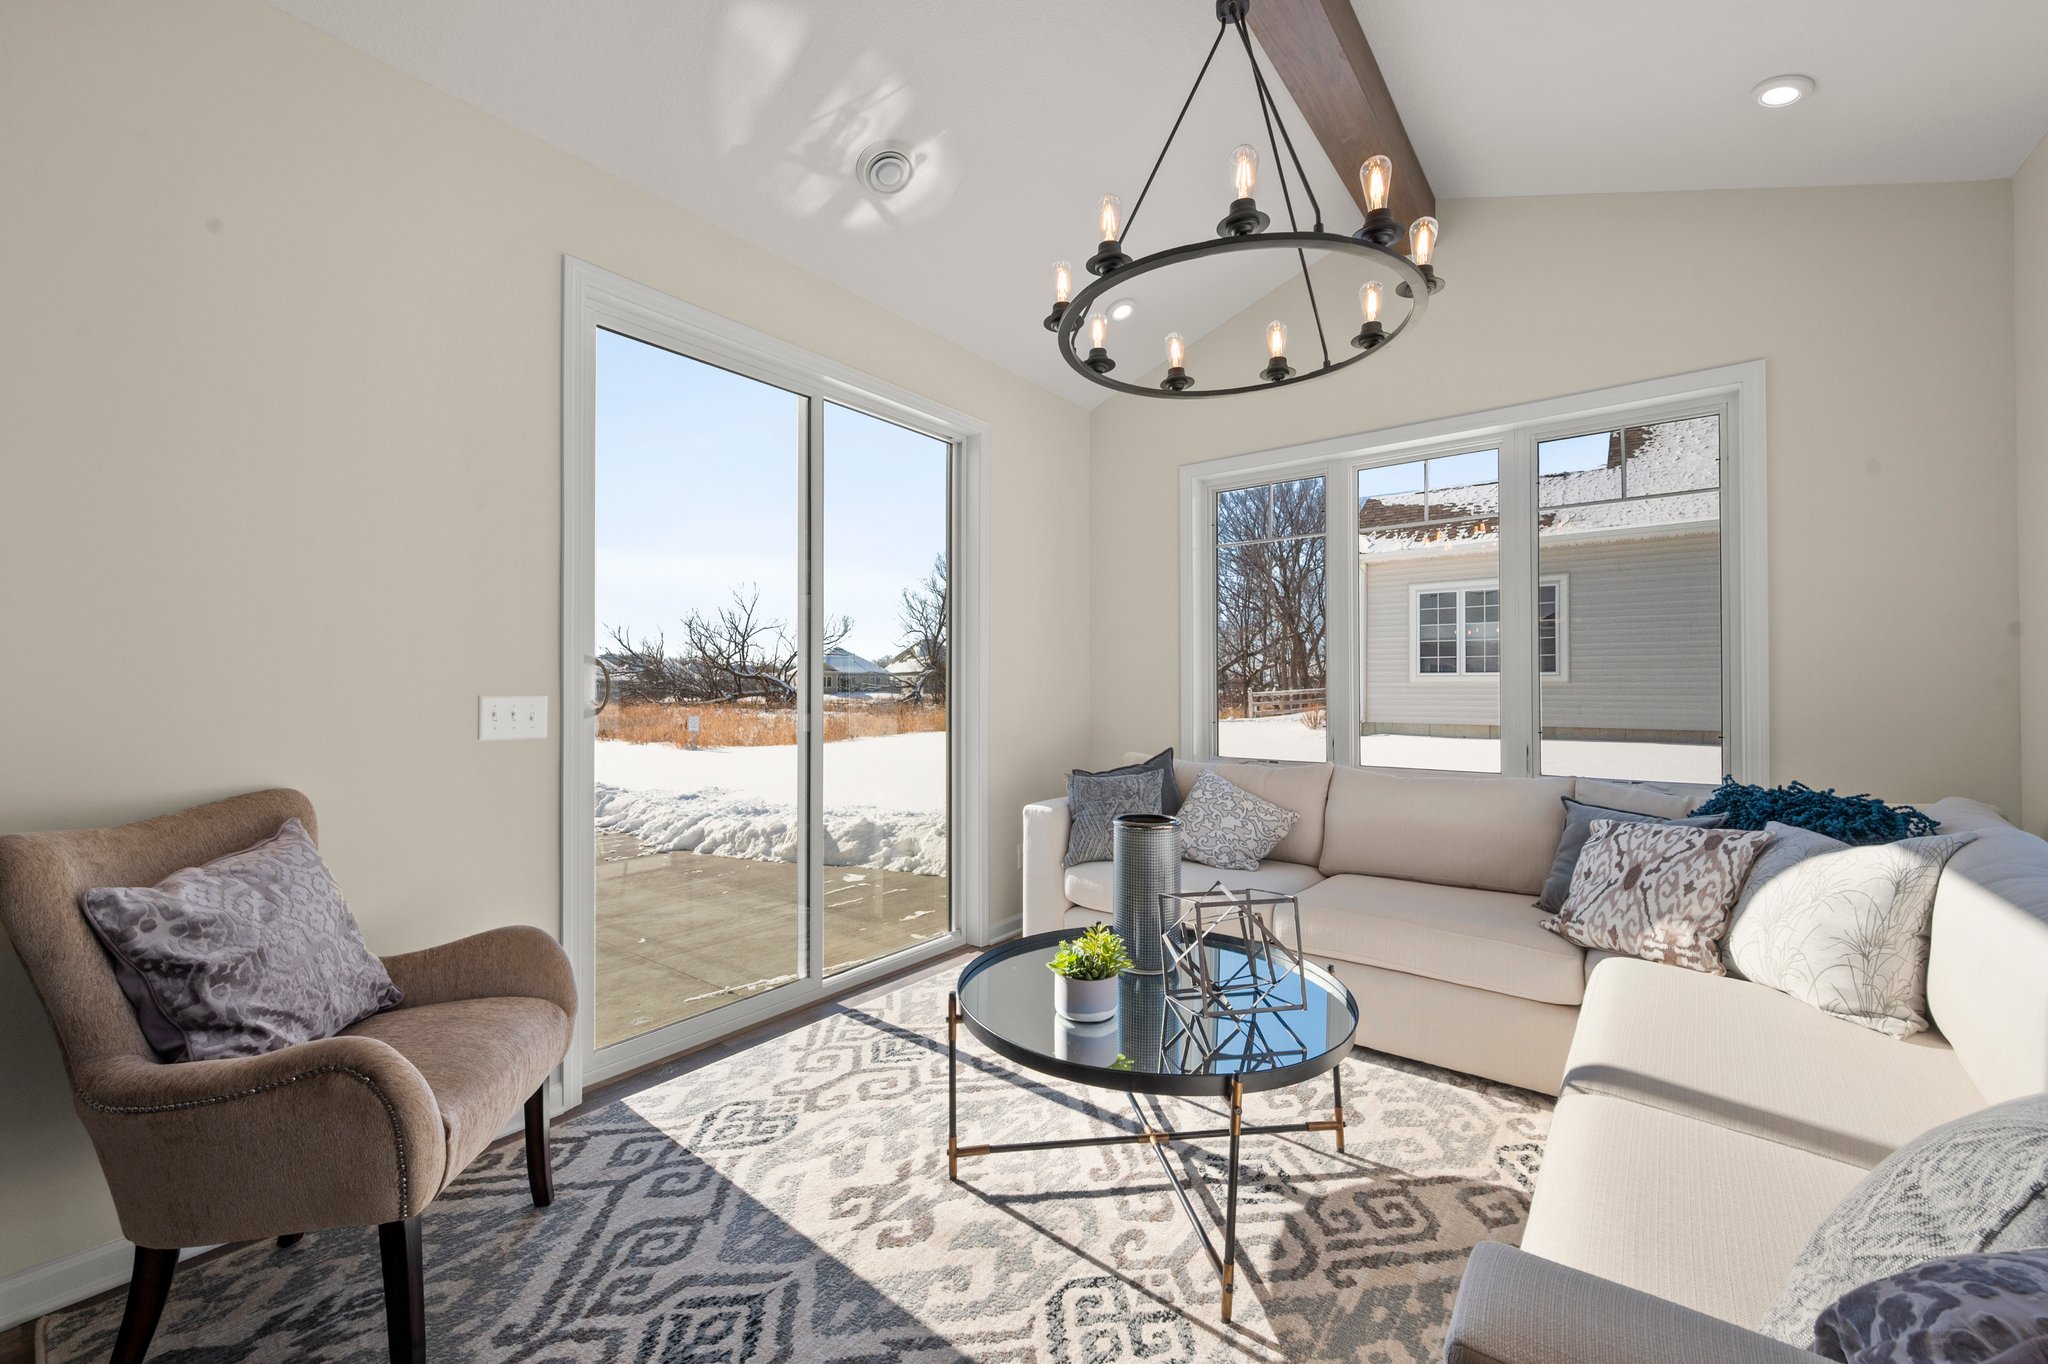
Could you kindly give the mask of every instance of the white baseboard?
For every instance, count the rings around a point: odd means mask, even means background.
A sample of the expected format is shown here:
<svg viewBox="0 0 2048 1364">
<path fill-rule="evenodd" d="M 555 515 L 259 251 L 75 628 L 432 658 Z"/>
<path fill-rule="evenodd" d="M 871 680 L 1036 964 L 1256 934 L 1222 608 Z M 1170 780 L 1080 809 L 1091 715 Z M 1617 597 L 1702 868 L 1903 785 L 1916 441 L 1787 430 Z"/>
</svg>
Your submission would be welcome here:
<svg viewBox="0 0 2048 1364">
<path fill-rule="evenodd" d="M 126 1283 L 133 1268 L 133 1245 L 125 1240 L 117 1240 L 23 1270 L 0 1280 L 0 1329 L 6 1329 Z"/>
<path fill-rule="evenodd" d="M 990 925 L 988 931 L 987 944 L 998 943 L 1020 935 L 1022 930 L 1022 915 L 1018 914 Z"/>
</svg>

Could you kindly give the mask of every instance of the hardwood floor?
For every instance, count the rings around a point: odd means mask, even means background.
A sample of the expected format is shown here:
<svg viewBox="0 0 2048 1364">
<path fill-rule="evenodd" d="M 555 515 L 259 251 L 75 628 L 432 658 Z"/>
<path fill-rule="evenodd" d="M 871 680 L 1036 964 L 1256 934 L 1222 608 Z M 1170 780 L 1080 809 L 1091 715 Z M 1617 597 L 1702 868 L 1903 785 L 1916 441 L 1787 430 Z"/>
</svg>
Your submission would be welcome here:
<svg viewBox="0 0 2048 1364">
<path fill-rule="evenodd" d="M 665 1060 L 586 1092 L 584 1103 L 568 1113 L 582 1113 L 658 1085 L 746 1049 L 794 1031 L 829 1015 L 847 1002 L 887 992 L 908 979 L 936 971 L 955 972 L 976 954 L 976 949 L 964 949 L 933 962 L 921 964 L 771 1020 L 733 1037 Z M 34 1364 L 34 1321 L 0 1331 L 0 1364 Z M 124 1295 L 125 1285 L 84 1301 L 93 1302 Z M 229 1246 L 207 1252 L 208 1256 L 221 1254 L 236 1247 Z M 517 1134 L 505 1140 L 521 1140 Z"/>
</svg>

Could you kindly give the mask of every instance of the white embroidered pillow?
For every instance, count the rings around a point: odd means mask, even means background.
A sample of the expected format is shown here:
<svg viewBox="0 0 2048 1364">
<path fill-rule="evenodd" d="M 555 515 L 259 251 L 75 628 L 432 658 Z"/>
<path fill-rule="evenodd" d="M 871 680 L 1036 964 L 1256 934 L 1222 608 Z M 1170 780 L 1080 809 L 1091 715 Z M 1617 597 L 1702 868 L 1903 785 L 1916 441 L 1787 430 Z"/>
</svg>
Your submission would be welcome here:
<svg viewBox="0 0 2048 1364">
<path fill-rule="evenodd" d="M 1912 838 L 1884 844 L 1853 846 L 1787 831 L 1807 855 L 1779 867 L 1769 855 L 1759 864 L 1729 936 L 1728 960 L 1739 973 L 1847 1020 L 1900 1039 L 1927 1029 L 1926 988 L 1930 917 L 1939 877 L 1950 856 L 1977 836 L 1969 833 Z"/>
<path fill-rule="evenodd" d="M 1542 926 L 1583 947 L 1613 951 L 1716 975 L 1727 974 L 1718 946 L 1749 869 L 1770 839 L 1768 833 L 1595 819 L 1562 910 Z"/>
<path fill-rule="evenodd" d="M 1212 770 L 1202 770 L 1178 813 L 1184 859 L 1220 868 L 1254 870 L 1287 835 L 1299 817 L 1296 813 L 1239 788 Z"/>
</svg>

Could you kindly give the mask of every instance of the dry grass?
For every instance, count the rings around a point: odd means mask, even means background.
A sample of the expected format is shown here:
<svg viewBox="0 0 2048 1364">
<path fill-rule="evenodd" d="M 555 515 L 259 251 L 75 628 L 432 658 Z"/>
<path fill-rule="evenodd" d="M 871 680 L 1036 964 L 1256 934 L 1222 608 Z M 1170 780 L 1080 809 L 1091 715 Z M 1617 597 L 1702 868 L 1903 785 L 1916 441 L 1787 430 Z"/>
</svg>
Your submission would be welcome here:
<svg viewBox="0 0 2048 1364">
<path fill-rule="evenodd" d="M 662 705 L 645 703 L 612 705 L 598 715 L 598 738 L 637 743 L 689 744 L 688 719 L 694 715 L 700 720 L 699 745 L 703 747 L 785 746 L 796 743 L 796 718 L 793 711 L 740 702 Z M 944 731 L 948 725 L 946 707 L 895 702 L 828 701 L 825 742 L 909 733 Z"/>
</svg>

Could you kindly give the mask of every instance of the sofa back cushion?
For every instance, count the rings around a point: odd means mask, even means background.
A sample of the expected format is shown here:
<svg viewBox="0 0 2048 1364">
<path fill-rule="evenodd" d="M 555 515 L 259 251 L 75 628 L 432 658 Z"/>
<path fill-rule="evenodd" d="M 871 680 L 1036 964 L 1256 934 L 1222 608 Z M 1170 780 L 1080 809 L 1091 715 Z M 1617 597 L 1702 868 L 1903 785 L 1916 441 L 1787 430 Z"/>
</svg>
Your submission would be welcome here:
<svg viewBox="0 0 2048 1364">
<path fill-rule="evenodd" d="M 1574 778 L 1514 778 L 1396 774 L 1377 770 L 1341 768 L 1332 777 L 1319 869 L 1326 875 L 1357 874 L 1420 881 L 1537 896 L 1553 863 L 1565 825 L 1563 799 L 1574 794 Z"/>
<path fill-rule="evenodd" d="M 1990 1102 L 2048 1090 L 2048 843 L 2016 828 L 1991 826 L 1949 860 L 1938 882 L 1931 919 L 1927 995 L 1932 1024 L 1947 1038 L 1968 1075 Z"/>
<path fill-rule="evenodd" d="M 1182 800 L 1190 796 L 1196 779 L 1204 769 L 1214 769 L 1233 785 L 1299 816 L 1288 834 L 1267 855 L 1268 859 L 1316 866 L 1323 853 L 1326 806 L 1333 767 L 1327 763 L 1271 763 L 1213 759 L 1201 762 L 1177 761 L 1174 768 Z"/>
</svg>

